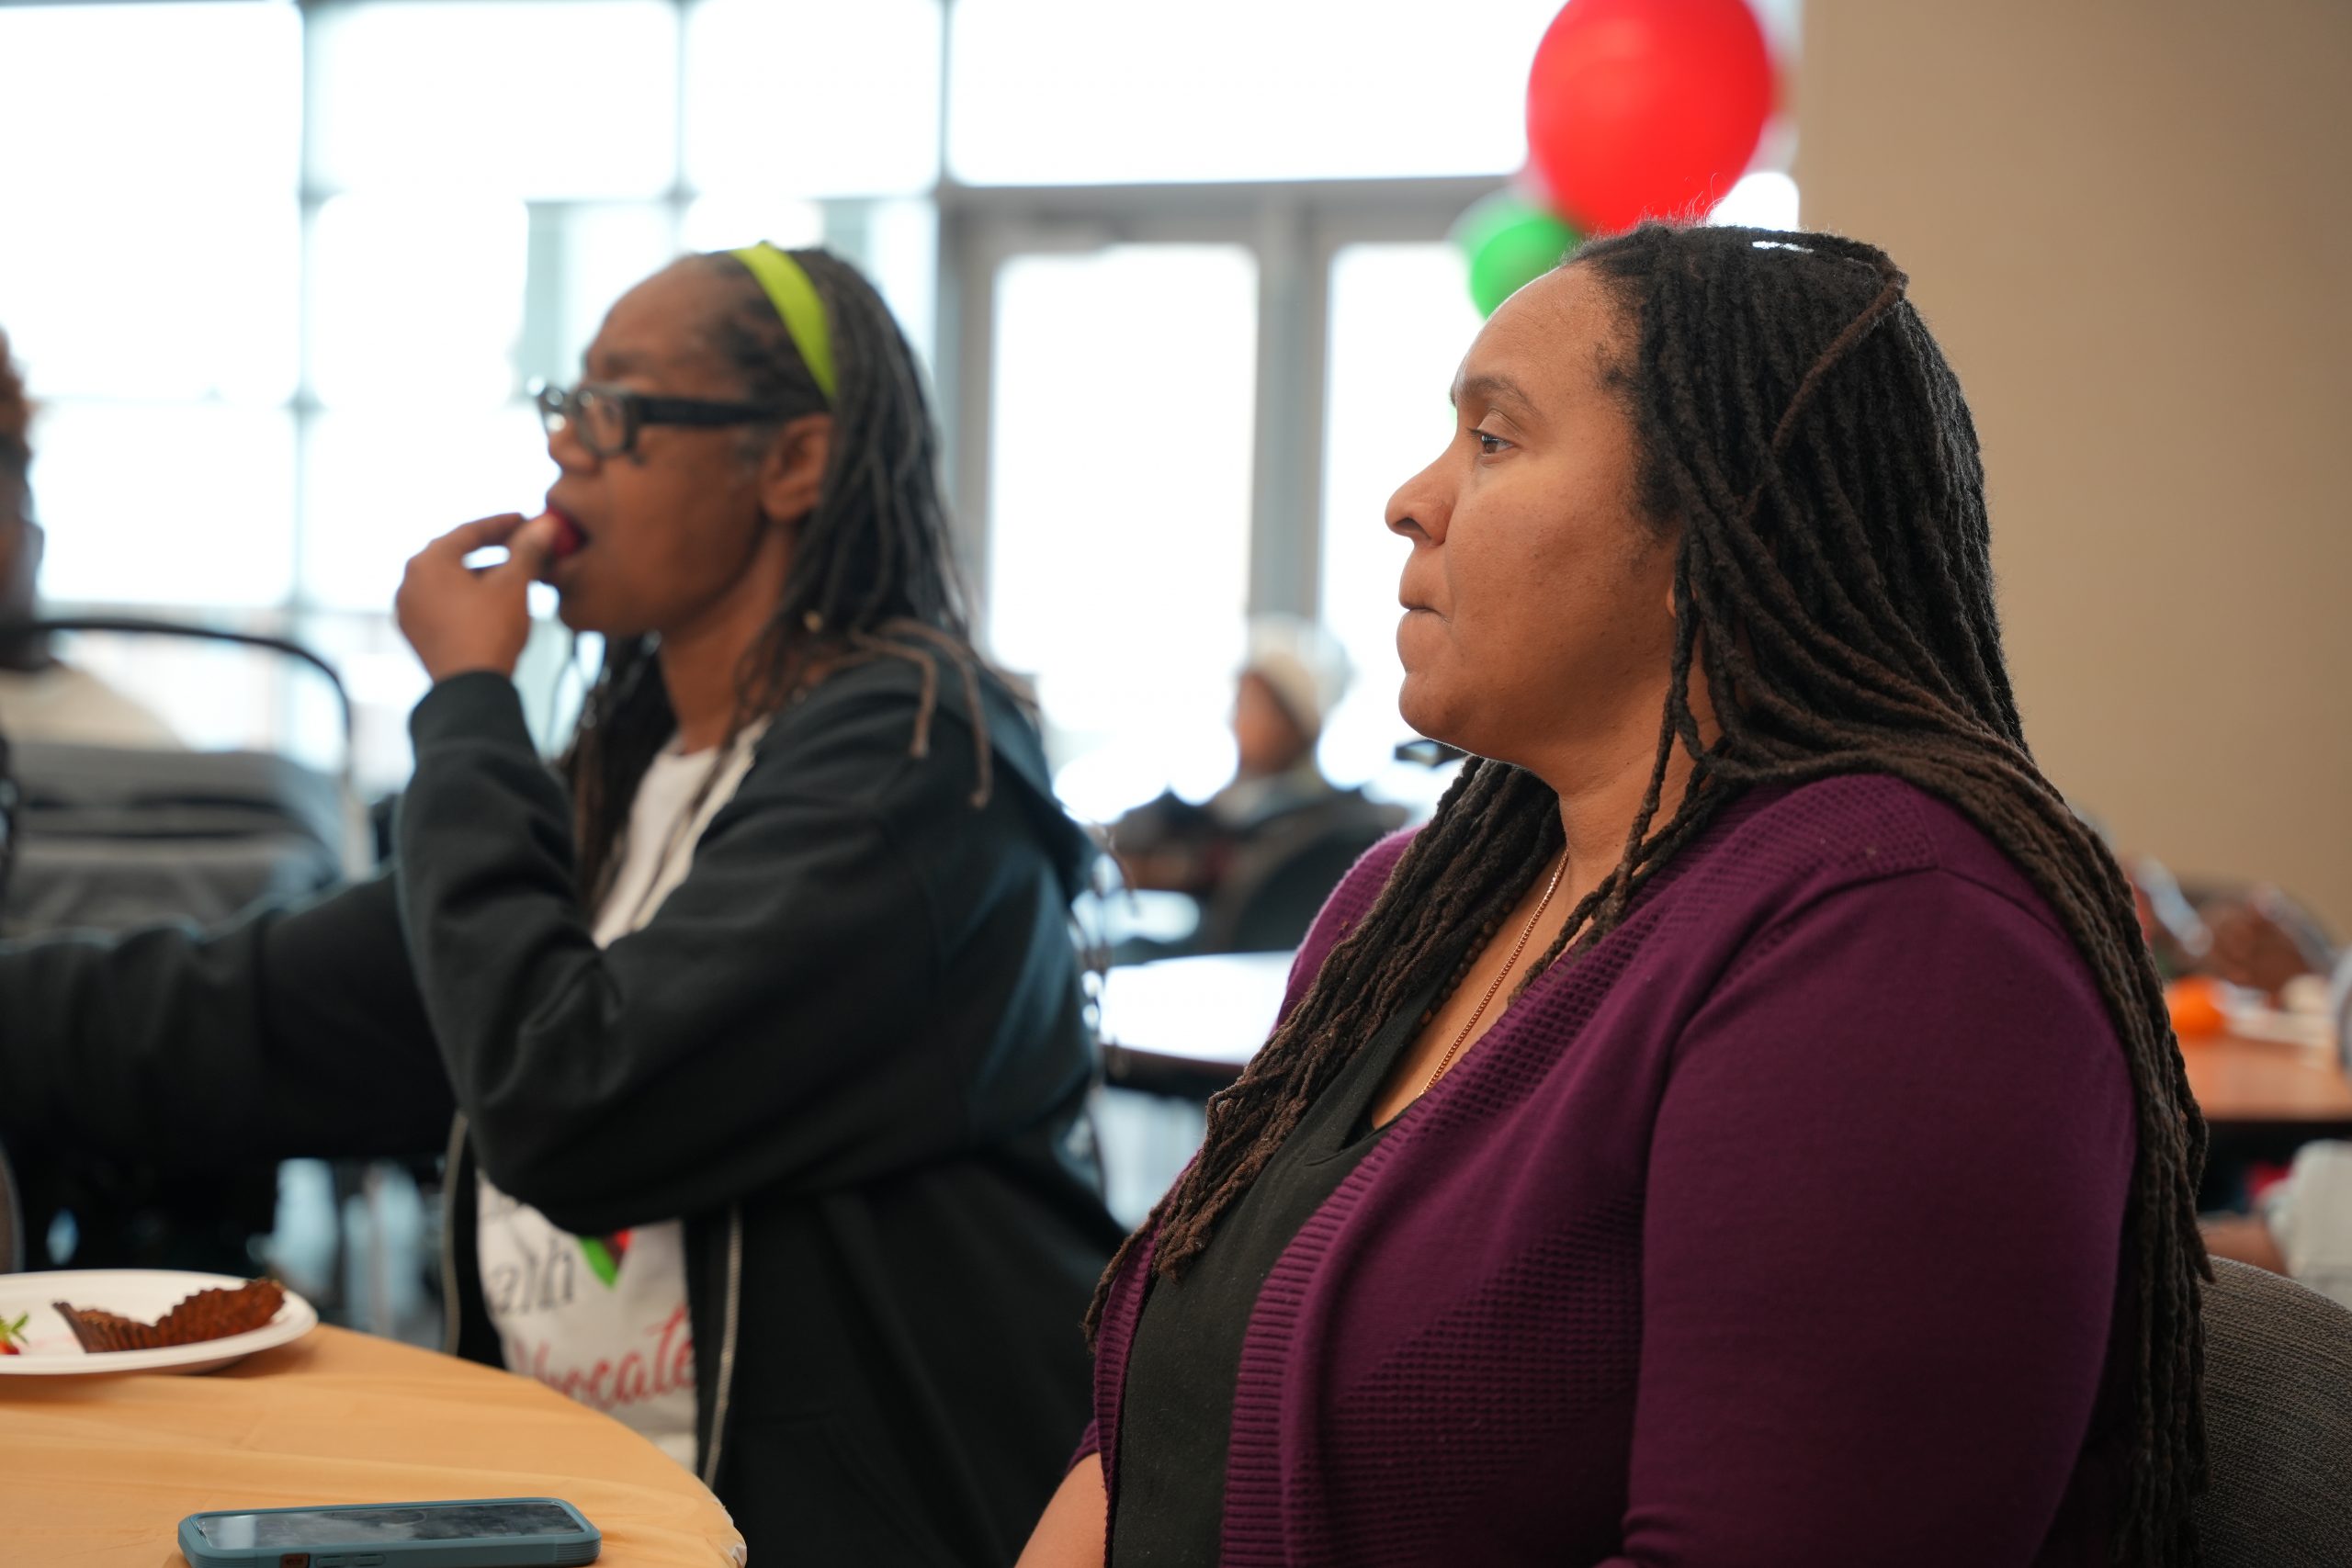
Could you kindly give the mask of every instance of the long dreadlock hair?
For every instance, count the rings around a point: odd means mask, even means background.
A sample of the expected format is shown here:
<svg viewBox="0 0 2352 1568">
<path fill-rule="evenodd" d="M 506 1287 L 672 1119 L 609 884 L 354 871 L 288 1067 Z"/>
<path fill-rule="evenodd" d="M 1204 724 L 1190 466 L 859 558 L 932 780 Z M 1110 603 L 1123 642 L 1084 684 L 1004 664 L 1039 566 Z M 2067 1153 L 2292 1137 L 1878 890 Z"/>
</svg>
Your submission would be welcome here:
<svg viewBox="0 0 2352 1568">
<path fill-rule="evenodd" d="M 10 566 L 8 576 L 0 579 L 0 622 L 35 615 L 31 590 L 41 540 L 30 519 L 28 486 L 32 454 L 29 438 L 34 408 L 14 359 L 6 333 L 0 331 L 0 541 L 10 547 L 0 555 Z M 38 671 L 50 663 L 44 637 L 0 632 L 0 670 Z"/>
<path fill-rule="evenodd" d="M 740 733 L 826 674 L 876 657 L 903 657 L 919 667 L 924 682 L 911 750 L 927 751 L 940 657 L 962 677 L 973 716 L 979 784 L 975 805 L 988 797 L 990 757 L 978 689 L 979 678 L 940 482 L 936 430 L 913 355 L 884 301 L 854 266 L 820 248 L 792 252 L 822 301 L 837 368 L 836 396 L 827 400 L 764 292 L 741 261 L 722 252 L 688 258 L 727 286 L 727 306 L 710 328 L 720 353 L 741 381 L 741 398 L 783 411 L 747 431 L 741 457 L 753 462 L 787 420 L 829 412 L 834 423 L 818 504 L 798 525 L 784 591 L 741 665 L 729 743 L 717 749 L 707 792 Z M 648 636 L 611 640 L 560 767 L 574 795 L 579 886 L 592 901 L 604 892 L 640 779 L 676 726 L 656 663 L 658 638 Z"/>
<path fill-rule="evenodd" d="M 1908 280 L 1883 251 L 1833 235 L 1652 225 L 1587 246 L 1566 264 L 1591 268 L 1618 302 L 1633 352 L 1607 373 L 1635 427 L 1637 509 L 1676 542 L 1672 674 L 1647 790 L 1617 866 L 1576 911 L 1532 976 L 1614 931 L 1645 886 L 1745 788 L 1865 773 L 1893 774 L 1955 806 L 1998 844 L 2049 903 L 2092 971 L 2124 1051 L 2137 1101 L 2137 1151 L 2124 1236 L 2133 1304 L 2119 1330 L 2132 1381 L 2130 1483 L 2118 1553 L 2162 1568 L 2196 1561 L 2188 1500 L 2203 1482 L 2199 1280 L 2211 1277 L 2194 1217 L 2206 1138 L 2122 874 L 2107 849 L 2040 773 L 2028 750 L 1999 643 L 1979 445 L 1956 378 L 1905 293 Z M 1410 998 L 1444 981 L 1464 931 L 1494 930 L 1562 842 L 1555 795 L 1524 770 L 1474 758 L 1396 868 L 1382 895 L 1237 1083 L 1211 1101 L 1202 1153 L 1105 1273 L 1088 1325 L 1098 1325 L 1112 1281 L 1155 1227 L 1154 1271 L 1179 1275 L 1354 1050 Z M 1690 757 L 1692 775 L 1675 811 L 1657 823 L 1670 758 Z M 1721 734 L 1703 741 L 1688 691 L 1693 670 L 1705 681 Z"/>
</svg>

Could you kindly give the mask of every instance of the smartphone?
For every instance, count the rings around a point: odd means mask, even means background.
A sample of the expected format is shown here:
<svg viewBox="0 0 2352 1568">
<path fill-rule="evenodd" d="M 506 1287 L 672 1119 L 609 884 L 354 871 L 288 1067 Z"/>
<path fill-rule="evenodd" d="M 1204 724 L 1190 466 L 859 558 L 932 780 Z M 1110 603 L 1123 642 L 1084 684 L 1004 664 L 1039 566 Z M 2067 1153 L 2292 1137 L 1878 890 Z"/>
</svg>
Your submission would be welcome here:
<svg viewBox="0 0 2352 1568">
<path fill-rule="evenodd" d="M 178 1546 L 192 1568 L 502 1568 L 520 1564 L 571 1565 L 592 1563 L 601 1552 L 601 1534 L 575 1507 L 551 1497 L 511 1497 L 198 1513 L 180 1521 Z"/>
</svg>

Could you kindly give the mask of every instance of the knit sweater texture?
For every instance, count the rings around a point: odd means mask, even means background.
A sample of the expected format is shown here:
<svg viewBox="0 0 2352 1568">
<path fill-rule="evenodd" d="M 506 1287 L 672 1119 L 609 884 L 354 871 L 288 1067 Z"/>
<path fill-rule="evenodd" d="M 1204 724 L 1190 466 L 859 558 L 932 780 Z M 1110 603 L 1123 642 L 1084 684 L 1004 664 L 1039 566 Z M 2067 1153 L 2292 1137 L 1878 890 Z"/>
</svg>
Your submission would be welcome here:
<svg viewBox="0 0 2352 1568">
<path fill-rule="evenodd" d="M 2133 1095 L 2120 1046 L 2086 964 L 2017 868 L 1960 812 L 1898 780 L 1860 775 L 1747 795 L 1676 859 L 1609 938 L 1539 978 L 1306 1222 L 1264 1281 L 1251 1315 L 1232 1411 L 1221 1559 L 1227 1565 L 1597 1564 L 1611 1568 L 1759 1568 L 1882 1563 L 1924 1568 L 2105 1563 L 2120 1469 L 2111 1334 L 2129 1288 L 2120 1248 L 2134 1145 Z M 1145 1247 L 1115 1283 L 1097 1340 L 1096 1418 L 1080 1452 L 1100 1446 L 1114 1510 L 1124 1370 L 1149 1268 Z M 1333 894 L 1295 964 L 1285 1013 L 1377 897 L 1408 845 L 1401 834 L 1369 853 Z"/>
</svg>

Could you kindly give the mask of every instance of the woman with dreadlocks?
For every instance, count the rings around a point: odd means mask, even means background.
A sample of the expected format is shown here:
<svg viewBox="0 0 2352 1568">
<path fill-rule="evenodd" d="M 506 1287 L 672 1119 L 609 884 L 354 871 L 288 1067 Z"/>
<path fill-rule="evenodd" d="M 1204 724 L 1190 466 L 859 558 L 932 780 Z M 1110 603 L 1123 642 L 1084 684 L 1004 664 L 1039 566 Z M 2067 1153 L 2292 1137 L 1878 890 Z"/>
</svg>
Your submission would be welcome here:
<svg viewBox="0 0 2352 1568">
<path fill-rule="evenodd" d="M 2193 1561 L 2188 1501 L 2200 1480 L 2199 1247 L 2191 1207 L 2203 1139 L 2118 867 L 2037 770 L 2025 745 L 1997 636 L 1978 446 L 1956 381 L 1883 253 L 1837 237 L 1650 226 L 1589 247 L 1498 310 L 1460 367 L 1453 440 L 1391 500 L 1386 523 L 1412 546 L 1401 578 L 1404 716 L 1473 755 L 1430 826 L 1369 854 L 1334 894 L 1298 958 L 1281 1022 L 1238 1084 L 1211 1102 L 1205 1146 L 1108 1271 L 1095 1303 L 1096 1421 L 1028 1549 L 1028 1563 L 1430 1563 L 2019 1565 Z"/>
<path fill-rule="evenodd" d="M 544 517 L 469 524 L 419 553 L 399 594 L 399 622 L 435 682 L 412 717 L 416 757 L 390 875 L 300 909 L 266 910 L 220 933 L 151 930 L 111 943 L 60 942 L 0 953 L 0 1139 L 23 1159 L 116 1149 L 200 1172 L 208 1160 L 405 1152 L 448 1140 L 446 1274 L 452 1349 L 533 1375 L 633 1425 L 713 1485 L 757 1552 L 825 1562 L 992 1563 L 1008 1560 L 1053 1484 L 1087 1400 L 1085 1351 L 1073 1326 L 1115 1241 L 1078 1126 L 1091 1066 L 1067 913 L 1087 843 L 1052 802 L 1035 727 L 968 647 L 936 480 L 933 429 L 910 353 L 872 287 L 830 254 L 760 248 L 684 259 L 624 295 L 587 351 L 582 385 L 541 395 L 558 473 Z M 535 754 L 511 674 L 527 633 L 526 589 L 546 574 L 568 624 L 604 635 L 604 665 L 559 771 Z M 467 557 L 503 542 L 507 561 L 477 573 Z"/>
</svg>

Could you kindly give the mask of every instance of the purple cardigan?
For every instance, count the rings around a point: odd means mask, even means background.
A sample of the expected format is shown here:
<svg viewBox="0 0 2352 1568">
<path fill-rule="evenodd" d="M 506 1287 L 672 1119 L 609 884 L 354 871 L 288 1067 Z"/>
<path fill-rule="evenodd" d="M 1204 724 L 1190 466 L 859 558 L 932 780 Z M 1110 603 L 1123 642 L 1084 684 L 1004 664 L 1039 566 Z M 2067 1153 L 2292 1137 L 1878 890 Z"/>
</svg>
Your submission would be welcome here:
<svg viewBox="0 0 2352 1568">
<path fill-rule="evenodd" d="M 1379 1144 L 1295 1238 L 1263 1285 L 1246 1337 L 1233 1411 L 1222 1546 L 1227 1566 L 1532 1563 L 1755 1568 L 1889 1563 L 1918 1568 L 2105 1563 L 2120 1453 L 2109 1432 L 2120 1376 L 2107 1366 L 2134 1133 L 2128 1068 L 2086 965 L 2018 872 L 1959 812 L 1894 779 L 1855 776 L 1748 796 L 1677 858 L 1622 928 L 1581 960 L 1548 972 Z M 1114 1496 L 1125 1360 L 1142 1303 L 1140 1266 L 1116 1283 L 1098 1338 L 1095 1439 Z M 1285 1011 L 1377 896 L 1407 846 L 1401 834 L 1367 854 L 1332 896 L 1295 963 Z"/>
</svg>

